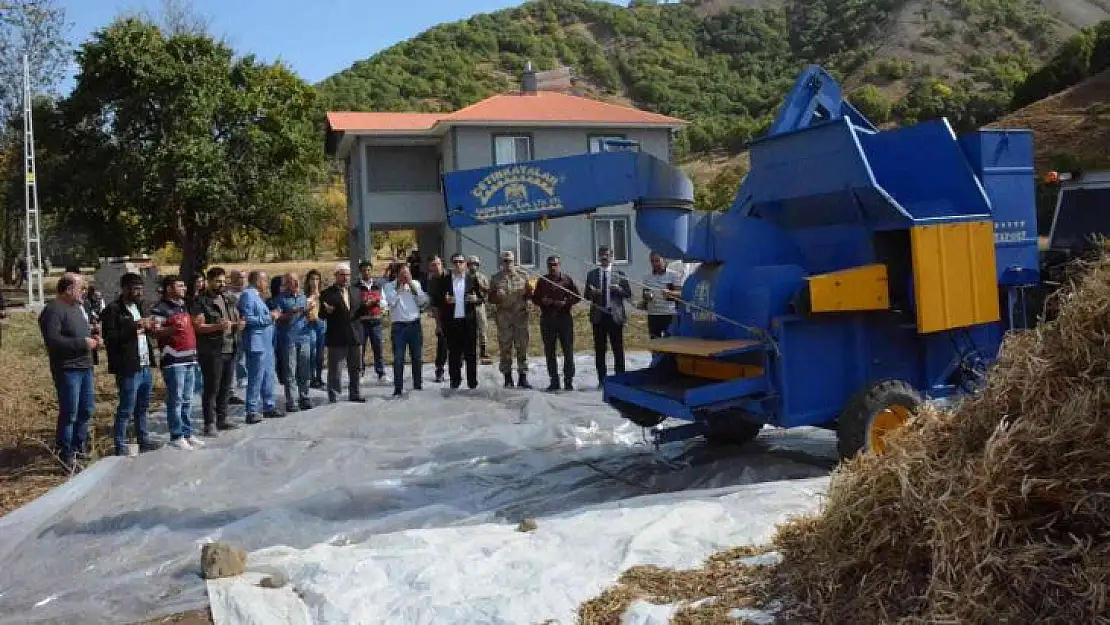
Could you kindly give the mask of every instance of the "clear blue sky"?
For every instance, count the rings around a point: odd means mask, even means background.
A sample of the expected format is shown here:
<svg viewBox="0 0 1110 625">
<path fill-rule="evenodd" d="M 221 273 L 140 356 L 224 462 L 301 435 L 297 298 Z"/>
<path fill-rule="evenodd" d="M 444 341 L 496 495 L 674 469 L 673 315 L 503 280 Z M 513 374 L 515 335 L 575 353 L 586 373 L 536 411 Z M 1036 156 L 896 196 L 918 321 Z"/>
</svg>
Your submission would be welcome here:
<svg viewBox="0 0 1110 625">
<path fill-rule="evenodd" d="M 209 19 L 213 34 L 226 38 L 237 51 L 251 52 L 268 61 L 282 59 L 305 79 L 314 83 L 390 45 L 409 38 L 438 23 L 454 21 L 476 14 L 522 4 L 522 0 L 193 0 L 194 10 Z M 77 45 L 123 12 L 148 9 L 157 12 L 161 6 L 160 0 L 63 0 L 69 22 L 73 25 L 69 38 Z M 61 88 L 64 94 L 72 88 L 72 79 L 67 79 Z"/>
</svg>

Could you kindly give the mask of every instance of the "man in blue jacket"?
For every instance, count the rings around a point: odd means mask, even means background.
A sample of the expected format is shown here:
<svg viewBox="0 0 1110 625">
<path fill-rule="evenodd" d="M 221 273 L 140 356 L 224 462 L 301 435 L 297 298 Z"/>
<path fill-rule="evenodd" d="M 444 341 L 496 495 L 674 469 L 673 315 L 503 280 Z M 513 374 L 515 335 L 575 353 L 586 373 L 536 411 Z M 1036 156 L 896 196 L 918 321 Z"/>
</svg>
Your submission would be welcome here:
<svg viewBox="0 0 1110 625">
<path fill-rule="evenodd" d="M 255 270 L 248 273 L 248 287 L 243 290 L 238 302 L 238 310 L 245 323 L 242 346 L 246 354 L 248 377 L 246 395 L 246 422 L 251 425 L 260 422 L 262 417 L 272 418 L 283 416 L 276 411 L 274 391 L 274 321 L 282 314 L 277 310 L 271 311 L 265 301 L 267 277 L 265 272 Z"/>
<path fill-rule="evenodd" d="M 281 315 L 277 321 L 278 349 L 282 351 L 283 356 L 280 360 L 282 367 L 282 380 L 285 390 L 286 412 L 295 412 L 299 409 L 306 410 L 312 408 L 308 396 L 310 376 L 310 353 L 314 330 L 307 320 L 306 313 L 308 306 L 307 297 L 301 290 L 299 276 L 291 272 L 284 275 L 282 291 L 276 298 L 276 304 Z M 298 403 L 294 403 L 293 390 L 295 384 L 298 392 Z"/>
</svg>

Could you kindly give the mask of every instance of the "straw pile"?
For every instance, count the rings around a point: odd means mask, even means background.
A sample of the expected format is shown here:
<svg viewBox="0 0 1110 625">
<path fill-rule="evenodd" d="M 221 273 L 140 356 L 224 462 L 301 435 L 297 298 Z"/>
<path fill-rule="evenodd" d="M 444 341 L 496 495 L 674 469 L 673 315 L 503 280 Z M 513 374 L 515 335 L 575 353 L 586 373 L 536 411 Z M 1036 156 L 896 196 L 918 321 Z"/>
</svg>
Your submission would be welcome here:
<svg viewBox="0 0 1110 625">
<path fill-rule="evenodd" d="M 827 625 L 885 623 L 970 623 L 1109 624 L 1110 616 L 1110 254 L 1089 265 L 1075 287 L 1061 293 L 1058 319 L 1035 330 L 1008 339 L 983 391 L 949 412 L 927 411 L 894 438 L 883 456 L 862 456 L 842 466 L 833 477 L 823 514 L 783 525 L 774 543 L 785 559 L 776 572 L 775 586 L 799 616 Z"/>
</svg>

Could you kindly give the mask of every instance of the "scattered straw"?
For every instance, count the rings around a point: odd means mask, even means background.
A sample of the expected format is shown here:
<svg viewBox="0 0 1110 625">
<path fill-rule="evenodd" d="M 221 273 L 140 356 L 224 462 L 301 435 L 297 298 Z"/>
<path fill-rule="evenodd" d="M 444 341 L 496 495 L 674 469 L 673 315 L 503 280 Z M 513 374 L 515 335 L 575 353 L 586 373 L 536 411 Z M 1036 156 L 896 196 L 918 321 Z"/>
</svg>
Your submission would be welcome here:
<svg viewBox="0 0 1110 625">
<path fill-rule="evenodd" d="M 948 412 L 929 410 L 893 439 L 884 456 L 860 456 L 834 472 L 824 513 L 784 525 L 774 543 L 785 557 L 774 580 L 779 590 L 805 616 L 826 625 L 880 623 L 1110 623 L 1110 278 L 1110 254 L 1090 265 L 1075 287 L 1061 293 L 1058 319 L 1034 331 L 1009 337 L 983 391 Z"/>
</svg>

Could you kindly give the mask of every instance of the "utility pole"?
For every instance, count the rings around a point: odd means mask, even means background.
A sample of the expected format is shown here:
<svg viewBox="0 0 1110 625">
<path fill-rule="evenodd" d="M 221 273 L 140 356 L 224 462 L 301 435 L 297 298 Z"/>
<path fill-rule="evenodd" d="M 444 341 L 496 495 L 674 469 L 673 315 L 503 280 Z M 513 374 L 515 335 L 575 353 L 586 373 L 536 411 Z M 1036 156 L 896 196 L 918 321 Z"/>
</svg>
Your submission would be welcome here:
<svg viewBox="0 0 1110 625">
<path fill-rule="evenodd" d="M 44 290 L 45 274 L 41 250 L 40 226 L 33 133 L 32 106 L 32 96 L 28 55 L 24 55 L 24 143 L 26 226 L 26 262 L 28 269 L 28 294 L 27 305 L 30 310 L 37 313 L 45 307 Z"/>
</svg>

